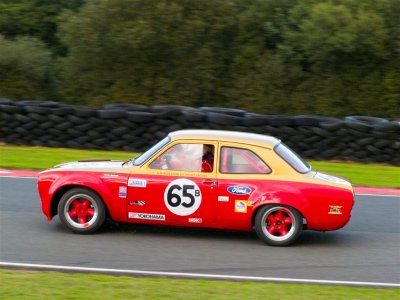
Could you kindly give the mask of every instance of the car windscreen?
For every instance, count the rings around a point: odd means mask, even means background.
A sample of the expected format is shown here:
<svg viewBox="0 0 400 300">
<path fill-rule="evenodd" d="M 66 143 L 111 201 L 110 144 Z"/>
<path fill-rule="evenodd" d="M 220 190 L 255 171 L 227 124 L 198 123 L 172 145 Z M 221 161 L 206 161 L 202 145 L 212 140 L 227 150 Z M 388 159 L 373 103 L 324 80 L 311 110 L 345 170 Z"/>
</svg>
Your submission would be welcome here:
<svg viewBox="0 0 400 300">
<path fill-rule="evenodd" d="M 279 143 L 274 149 L 277 154 L 281 157 L 292 167 L 298 172 L 301 173 L 307 173 L 311 170 L 311 166 L 306 162 L 296 153 L 283 143 Z"/>
<path fill-rule="evenodd" d="M 153 146 L 148 150 L 134 159 L 133 162 L 134 165 L 140 165 L 146 161 L 161 149 L 167 144 L 169 143 L 170 139 L 168 136 Z"/>
</svg>

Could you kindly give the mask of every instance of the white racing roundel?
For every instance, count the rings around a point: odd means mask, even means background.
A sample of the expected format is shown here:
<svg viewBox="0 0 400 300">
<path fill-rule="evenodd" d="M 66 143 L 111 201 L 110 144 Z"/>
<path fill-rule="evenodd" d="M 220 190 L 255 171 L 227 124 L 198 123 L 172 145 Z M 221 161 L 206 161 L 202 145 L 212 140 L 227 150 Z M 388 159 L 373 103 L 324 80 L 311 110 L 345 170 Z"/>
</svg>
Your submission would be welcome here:
<svg viewBox="0 0 400 300">
<path fill-rule="evenodd" d="M 165 190 L 164 195 L 164 201 L 166 206 L 170 211 L 176 215 L 183 216 L 187 216 L 195 212 L 200 206 L 202 198 L 200 189 L 196 183 L 188 179 L 181 178 L 173 181 L 169 184 Z"/>
</svg>

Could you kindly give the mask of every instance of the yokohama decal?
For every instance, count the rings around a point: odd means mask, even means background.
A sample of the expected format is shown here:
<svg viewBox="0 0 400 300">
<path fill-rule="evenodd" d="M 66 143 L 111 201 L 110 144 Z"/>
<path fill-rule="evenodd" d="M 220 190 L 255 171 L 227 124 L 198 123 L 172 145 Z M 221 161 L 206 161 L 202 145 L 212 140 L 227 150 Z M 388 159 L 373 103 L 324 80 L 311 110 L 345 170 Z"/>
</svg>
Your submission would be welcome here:
<svg viewBox="0 0 400 300">
<path fill-rule="evenodd" d="M 139 219 L 152 220 L 165 221 L 165 215 L 156 214 L 140 213 L 133 212 L 129 212 L 128 217 L 134 219 Z"/>
</svg>

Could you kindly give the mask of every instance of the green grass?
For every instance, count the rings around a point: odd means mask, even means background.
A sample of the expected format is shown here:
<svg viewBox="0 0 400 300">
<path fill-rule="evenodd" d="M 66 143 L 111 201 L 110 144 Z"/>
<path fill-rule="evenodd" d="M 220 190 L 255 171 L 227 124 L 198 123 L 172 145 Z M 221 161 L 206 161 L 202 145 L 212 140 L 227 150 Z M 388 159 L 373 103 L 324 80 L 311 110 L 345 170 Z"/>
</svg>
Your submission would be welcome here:
<svg viewBox="0 0 400 300">
<path fill-rule="evenodd" d="M 240 282 L 175 279 L 122 277 L 93 274 L 67 274 L 55 272 L 43 272 L 19 271 L 0 269 L 0 299 L 7 299 L 267 299 L 271 300 L 276 299 L 282 300 L 287 299 L 311 300 L 318 299 L 361 299 L 365 300 L 372 299 L 400 299 L 400 289 L 383 289 L 337 286 L 328 286 L 297 284 L 287 284 Z"/>
<path fill-rule="evenodd" d="M 87 150 L 56 148 L 32 147 L 2 145 L 0 148 L 0 168 L 38 170 L 43 170 L 51 167 L 61 162 L 73 161 L 82 159 L 101 158 L 125 160 L 136 156 L 137 153 L 110 151 Z M 329 162 L 311 161 L 314 170 L 325 172 L 350 179 L 354 185 L 360 186 L 383 187 L 389 187 L 400 188 L 400 167 L 377 164 L 365 164 L 338 162 Z"/>
<path fill-rule="evenodd" d="M 88 150 L 64 148 L 27 147 L 23 146 L 12 146 L 4 145 L 0 147 L 0 168 L 36 170 L 43 170 L 54 166 L 62 162 L 74 161 L 84 159 L 105 159 L 126 160 L 136 156 L 137 153 L 124 152 L 120 151 L 92 150 Z"/>
<path fill-rule="evenodd" d="M 312 169 L 344 177 L 350 180 L 354 185 L 359 186 L 382 187 L 387 187 L 400 188 L 400 167 L 377 164 L 364 164 L 345 162 L 329 162 L 311 161 Z"/>
</svg>

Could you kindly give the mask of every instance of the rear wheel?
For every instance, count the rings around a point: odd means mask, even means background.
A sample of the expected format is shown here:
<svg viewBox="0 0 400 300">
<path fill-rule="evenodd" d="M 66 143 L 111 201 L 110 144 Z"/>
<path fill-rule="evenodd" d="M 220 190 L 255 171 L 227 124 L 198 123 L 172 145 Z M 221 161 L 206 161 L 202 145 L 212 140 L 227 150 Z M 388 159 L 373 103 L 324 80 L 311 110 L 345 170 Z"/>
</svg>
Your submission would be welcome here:
<svg viewBox="0 0 400 300">
<path fill-rule="evenodd" d="M 296 209 L 290 207 L 278 205 L 269 205 L 261 208 L 257 213 L 255 219 L 255 230 L 259 238 L 269 245 L 276 246 L 286 246 L 291 244 L 297 240 L 302 231 L 302 217 Z"/>
<path fill-rule="evenodd" d="M 58 206 L 58 214 L 63 225 L 75 233 L 85 234 L 97 231 L 103 224 L 105 220 L 105 207 L 100 197 L 94 192 L 85 188 L 75 188 L 66 192 L 61 199 Z"/>
</svg>

